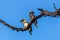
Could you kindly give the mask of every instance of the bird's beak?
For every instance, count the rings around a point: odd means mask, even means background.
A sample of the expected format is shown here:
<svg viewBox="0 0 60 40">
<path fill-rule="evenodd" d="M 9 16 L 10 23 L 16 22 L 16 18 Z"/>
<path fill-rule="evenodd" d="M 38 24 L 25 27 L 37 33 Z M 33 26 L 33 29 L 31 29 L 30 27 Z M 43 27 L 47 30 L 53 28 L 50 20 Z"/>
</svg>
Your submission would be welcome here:
<svg viewBox="0 0 60 40">
<path fill-rule="evenodd" d="M 43 9 L 41 8 L 37 8 L 37 10 L 43 11 Z"/>
<path fill-rule="evenodd" d="M 23 19 L 21 20 L 19 21 L 22 22 L 25 20 Z"/>
<path fill-rule="evenodd" d="M 37 8 L 37 10 L 40 10 L 40 8 Z"/>
</svg>

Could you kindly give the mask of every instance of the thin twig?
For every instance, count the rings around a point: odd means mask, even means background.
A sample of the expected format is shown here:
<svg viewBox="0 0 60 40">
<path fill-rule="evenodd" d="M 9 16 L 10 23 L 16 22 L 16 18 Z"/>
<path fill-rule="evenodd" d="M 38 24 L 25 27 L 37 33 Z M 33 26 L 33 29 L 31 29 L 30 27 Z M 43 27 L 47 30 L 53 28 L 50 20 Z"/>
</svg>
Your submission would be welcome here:
<svg viewBox="0 0 60 40">
<path fill-rule="evenodd" d="M 54 8 L 57 10 L 56 5 L 55 7 L 55 3 L 53 3 Z"/>
</svg>

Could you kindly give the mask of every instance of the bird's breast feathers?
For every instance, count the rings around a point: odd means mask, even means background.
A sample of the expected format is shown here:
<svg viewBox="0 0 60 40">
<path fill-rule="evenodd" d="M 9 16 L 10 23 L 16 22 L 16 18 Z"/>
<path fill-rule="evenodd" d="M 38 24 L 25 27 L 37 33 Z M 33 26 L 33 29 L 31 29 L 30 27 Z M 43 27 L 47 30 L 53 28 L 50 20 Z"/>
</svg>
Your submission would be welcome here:
<svg viewBox="0 0 60 40">
<path fill-rule="evenodd" d="M 28 23 L 24 23 L 25 28 L 27 28 L 28 27 Z"/>
</svg>

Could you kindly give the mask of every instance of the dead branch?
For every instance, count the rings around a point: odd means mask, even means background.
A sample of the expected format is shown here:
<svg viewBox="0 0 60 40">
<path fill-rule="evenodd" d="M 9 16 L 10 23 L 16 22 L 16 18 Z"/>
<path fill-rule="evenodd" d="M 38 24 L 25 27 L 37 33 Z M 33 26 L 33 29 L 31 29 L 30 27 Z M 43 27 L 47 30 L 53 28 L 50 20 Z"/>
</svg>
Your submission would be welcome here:
<svg viewBox="0 0 60 40">
<path fill-rule="evenodd" d="M 57 10 L 57 7 L 56 9 L 55 3 L 53 3 L 54 9 Z"/>
</svg>

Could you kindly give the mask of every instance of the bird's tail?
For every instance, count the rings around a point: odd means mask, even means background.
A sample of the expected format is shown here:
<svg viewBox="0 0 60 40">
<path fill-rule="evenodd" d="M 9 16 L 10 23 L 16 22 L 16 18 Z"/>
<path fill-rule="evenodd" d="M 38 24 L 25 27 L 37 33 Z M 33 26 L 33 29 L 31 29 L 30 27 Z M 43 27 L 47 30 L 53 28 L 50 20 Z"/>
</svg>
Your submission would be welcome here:
<svg viewBox="0 0 60 40">
<path fill-rule="evenodd" d="M 31 36 L 32 34 L 32 28 L 29 28 L 29 32 Z"/>
<path fill-rule="evenodd" d="M 34 22 L 34 23 L 36 27 L 37 28 L 38 28 L 37 21 L 36 19 Z"/>
<path fill-rule="evenodd" d="M 35 24 L 36 28 L 38 28 L 37 24 Z"/>
</svg>

